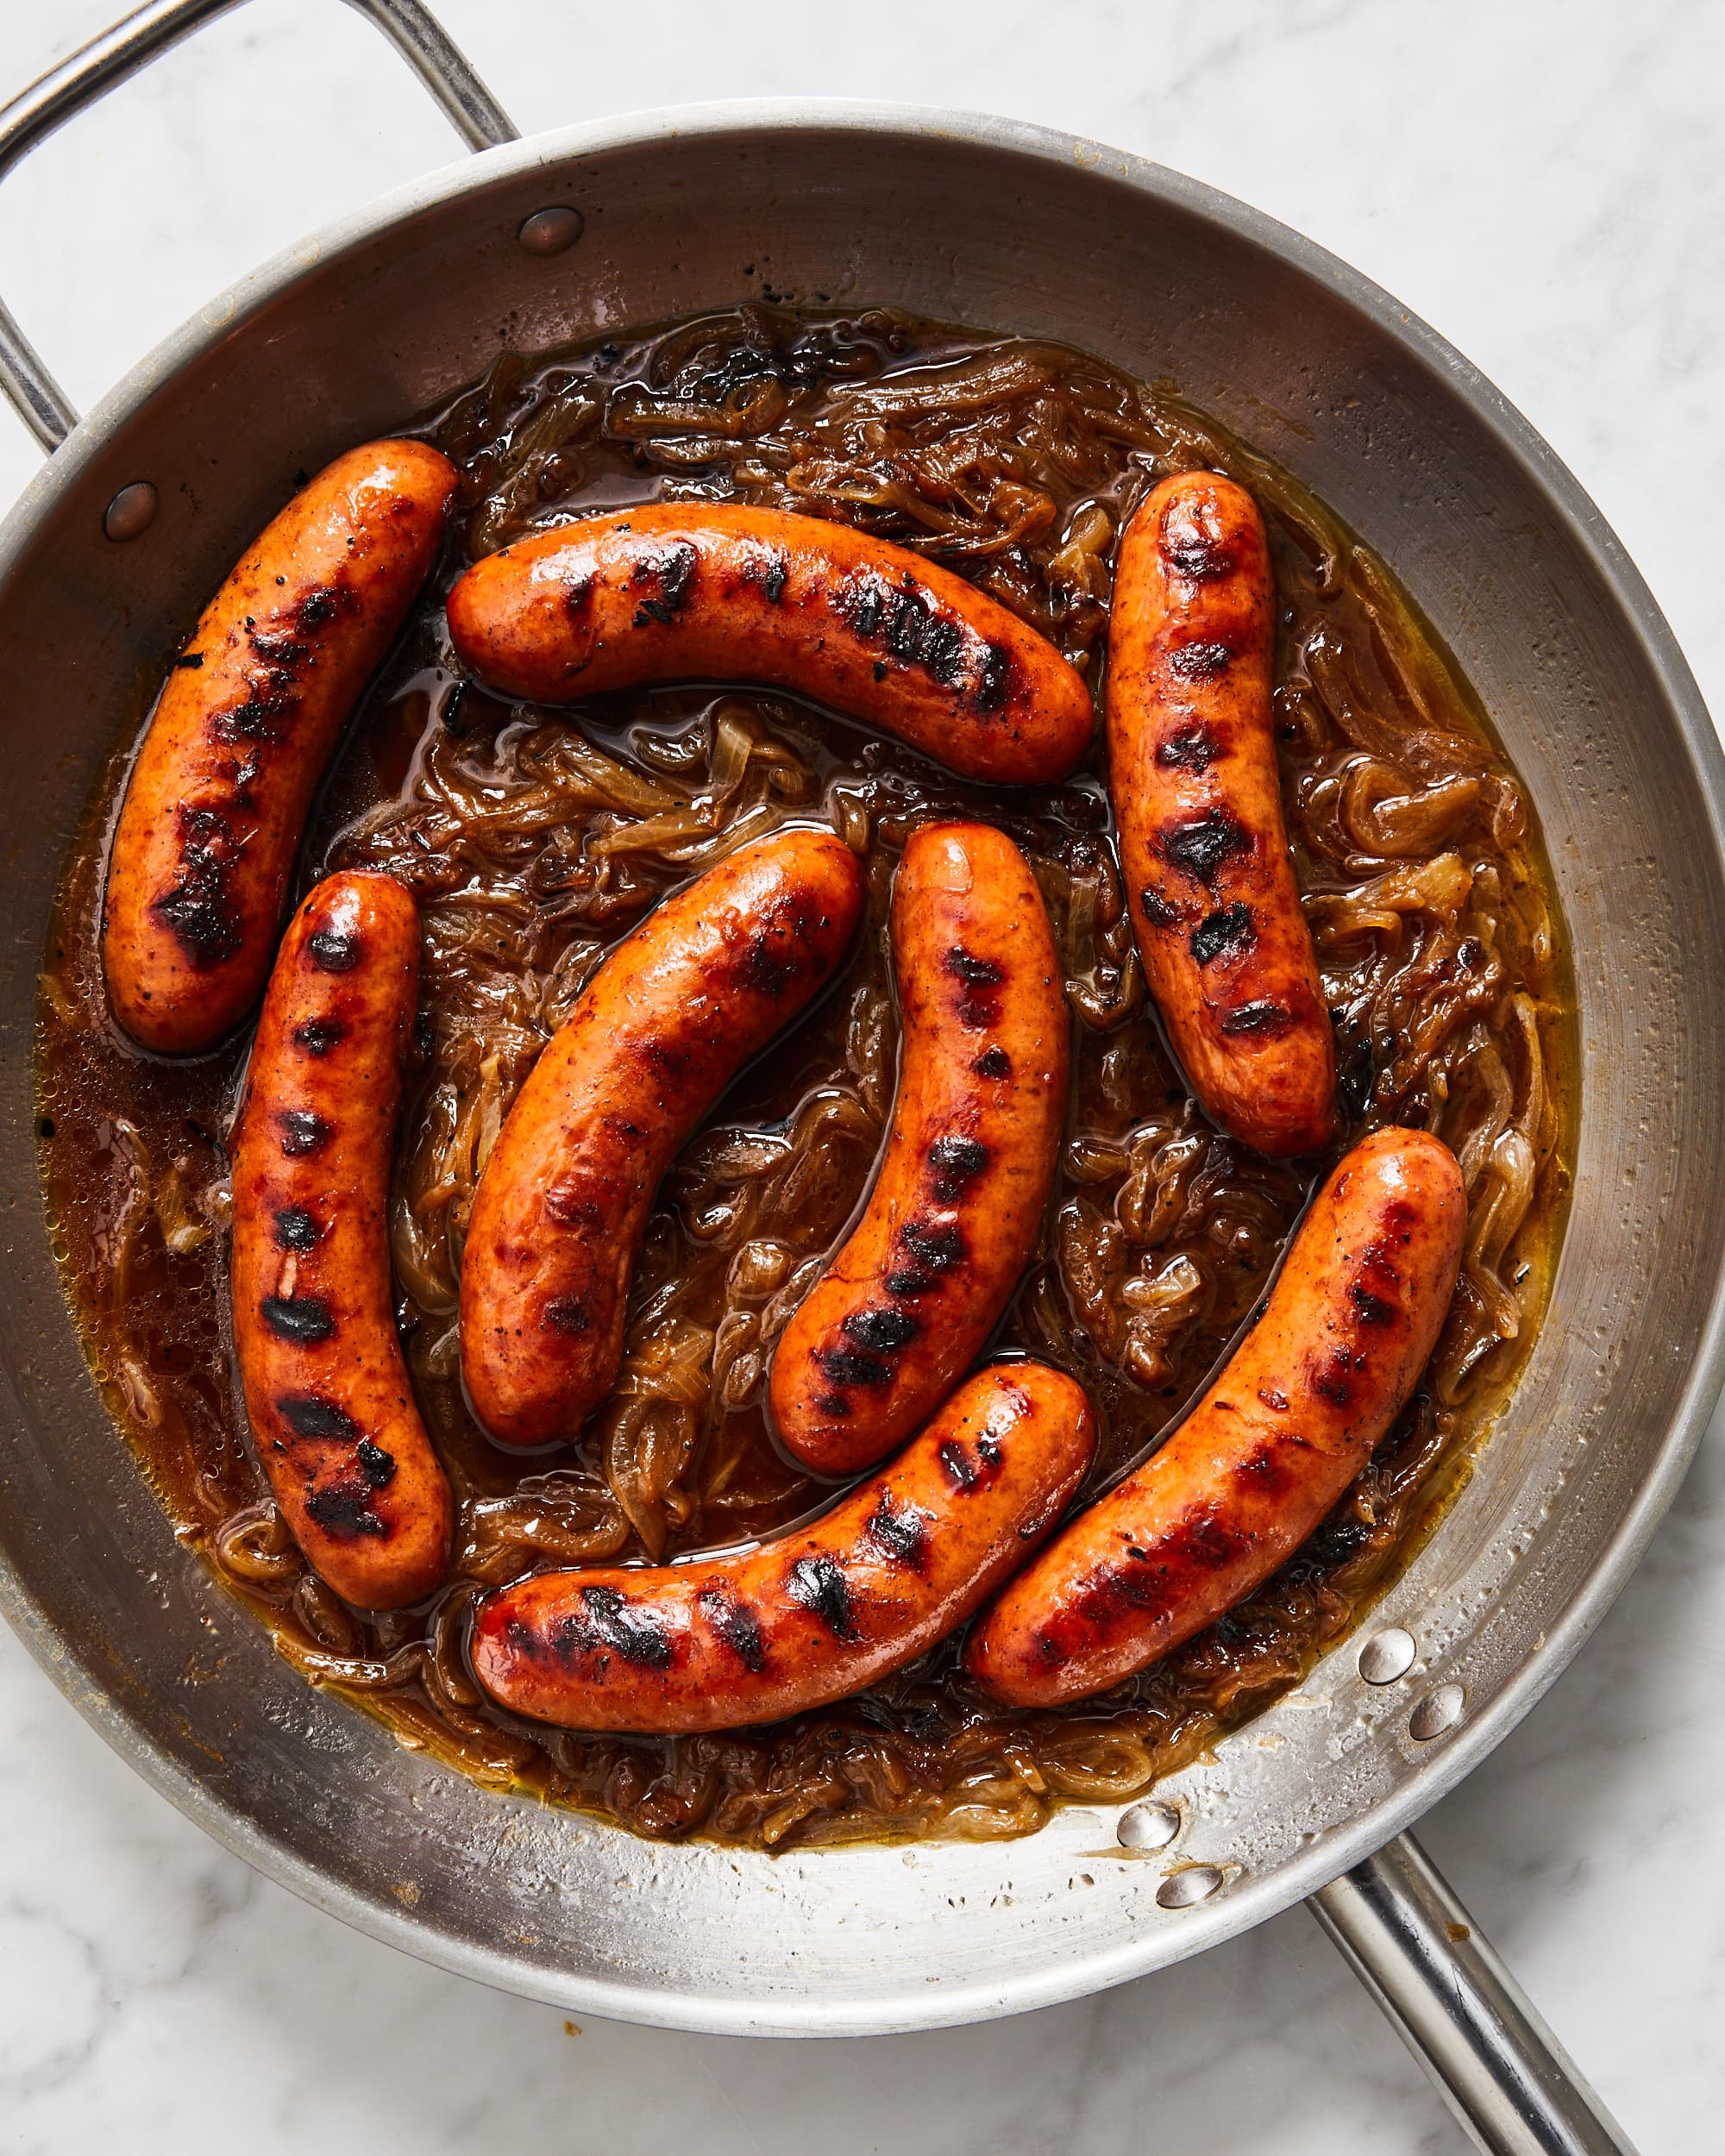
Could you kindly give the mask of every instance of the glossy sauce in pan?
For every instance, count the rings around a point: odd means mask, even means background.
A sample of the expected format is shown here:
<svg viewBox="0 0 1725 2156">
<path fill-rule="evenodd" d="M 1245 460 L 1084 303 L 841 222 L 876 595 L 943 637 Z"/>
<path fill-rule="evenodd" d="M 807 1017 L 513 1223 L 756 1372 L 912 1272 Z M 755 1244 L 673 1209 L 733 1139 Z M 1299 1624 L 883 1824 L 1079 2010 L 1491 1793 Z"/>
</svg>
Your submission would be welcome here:
<svg viewBox="0 0 1725 2156">
<path fill-rule="evenodd" d="M 302 1669 L 472 1773 L 612 1815 L 637 1831 L 775 1846 L 869 1836 L 1028 1832 L 1059 1799 L 1124 1800 L 1270 1702 L 1352 1625 L 1429 1529 L 1511 1382 L 1541 1314 L 1567 1188 L 1575 1066 L 1561 932 L 1529 805 L 1469 693 L 1383 567 L 1295 481 L 1168 395 L 1065 348 L 958 332 L 886 312 L 815 318 L 755 308 L 530 361 L 509 358 L 423 429 L 462 470 L 460 514 L 439 570 L 361 712 L 315 818 L 297 888 L 333 867 L 385 869 L 415 890 L 424 930 L 421 1025 L 392 1205 L 398 1317 L 420 1403 L 461 1500 L 452 1581 L 424 1608 L 363 1620 L 305 1572 L 244 1438 L 226 1324 L 226 1134 L 245 1042 L 185 1066 L 147 1060 L 120 1039 L 103 1006 L 97 938 L 102 856 L 134 736 L 114 761 L 71 863 L 45 962 L 40 1070 L 44 1175 L 54 1244 L 94 1371 L 166 1509 Z M 850 519 L 977 580 L 1101 679 L 1117 531 L 1157 476 L 1195 464 L 1226 469 L 1254 491 L 1270 521 L 1280 598 L 1276 707 L 1291 838 L 1338 1037 L 1346 1141 L 1385 1120 L 1432 1126 L 1457 1150 L 1471 1196 L 1464 1283 L 1423 1387 L 1349 1494 L 1298 1556 L 1228 1618 L 1113 1695 L 1055 1713 L 1006 1713 L 963 1679 L 953 1640 L 865 1695 L 774 1728 L 678 1739 L 587 1738 L 513 1722 L 478 1695 L 461 1644 L 474 1593 L 549 1564 L 626 1560 L 731 1544 L 801 1518 L 831 1494 L 773 1448 L 762 1414 L 770 1344 L 862 1199 L 891 1106 L 897 1031 L 885 940 L 891 875 L 909 829 L 936 814 L 998 822 L 1031 856 L 1059 937 L 1074 1024 L 1071 1122 L 1042 1244 L 998 1338 L 1077 1376 L 1100 1413 L 1099 1484 L 1152 1446 L 1255 1304 L 1321 1163 L 1271 1165 L 1216 1133 L 1191 1104 L 1149 1009 L 1121 899 L 1100 747 L 1064 787 L 1021 796 L 955 780 L 900 745 L 775 695 L 682 687 L 592 700 L 562 714 L 507 706 L 454 677 L 441 599 L 469 558 L 574 512 L 668 495 L 722 497 Z M 454 1332 L 460 1248 L 477 1177 L 517 1087 L 604 951 L 661 897 L 741 843 L 789 821 L 835 826 L 866 862 L 867 929 L 837 986 L 738 1080 L 671 1170 L 652 1216 L 630 1309 L 623 1381 L 575 1445 L 523 1460 L 482 1441 L 461 1403 Z"/>
</svg>

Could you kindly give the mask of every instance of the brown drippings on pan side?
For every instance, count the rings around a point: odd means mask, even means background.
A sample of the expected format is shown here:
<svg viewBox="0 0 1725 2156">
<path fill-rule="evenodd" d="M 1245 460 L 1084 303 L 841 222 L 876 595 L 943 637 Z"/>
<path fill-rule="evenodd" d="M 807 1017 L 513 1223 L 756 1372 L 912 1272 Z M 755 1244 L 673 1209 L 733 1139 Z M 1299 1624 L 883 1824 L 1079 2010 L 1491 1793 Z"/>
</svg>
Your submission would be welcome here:
<svg viewBox="0 0 1725 2156">
<path fill-rule="evenodd" d="M 425 429 L 463 468 L 460 530 L 360 718 L 317 815 L 301 883 L 334 866 L 386 869 L 415 889 L 425 924 L 422 1062 L 405 1113 L 392 1214 L 399 1319 L 418 1395 L 462 1501 L 455 1579 L 427 1611 L 363 1620 L 305 1572 L 242 1437 L 225 1317 L 224 1131 L 243 1047 L 173 1068 L 130 1052 L 105 1017 L 97 954 L 100 849 L 124 766 L 117 758 L 70 870 L 42 984 L 44 1163 L 53 1232 L 94 1370 L 165 1507 L 304 1670 L 482 1778 L 610 1814 L 640 1832 L 775 1846 L 893 1834 L 1012 1835 L 1037 1827 L 1056 1800 L 1131 1797 L 1293 1684 L 1407 1562 L 1502 1398 L 1542 1311 L 1566 1185 L 1572 1052 L 1557 917 L 1525 800 L 1475 706 L 1383 566 L 1294 482 L 1167 396 L 1064 348 L 981 339 L 884 313 L 817 320 L 753 308 L 531 363 L 509 357 Z M 675 1740 L 590 1738 L 530 1728 L 487 1708 L 464 1664 L 463 1620 L 474 1592 L 538 1567 L 734 1543 L 808 1513 L 825 1495 L 771 1449 L 761 1416 L 767 1352 L 857 1203 L 889 1113 L 897 1043 L 884 936 L 891 875 L 909 829 L 933 814 L 998 822 L 1030 855 L 1055 918 L 1076 1023 L 1072 1116 L 1055 1206 L 1000 1341 L 1072 1370 L 1090 1389 L 1104 1430 L 1097 1482 L 1147 1448 L 1189 1398 L 1263 1289 L 1309 1185 L 1216 1134 L 1191 1105 L 1148 1011 L 1113 853 L 1100 749 L 1064 787 L 1024 799 L 957 781 L 900 746 L 774 695 L 686 688 L 614 697 L 559 714 L 502 705 L 450 670 L 441 599 L 467 559 L 571 512 L 660 496 L 732 498 L 849 519 L 973 578 L 1100 676 L 1118 530 L 1157 475 L 1194 464 L 1225 467 L 1251 487 L 1270 517 L 1283 606 L 1277 714 L 1297 866 L 1337 1025 L 1348 1135 L 1389 1119 L 1433 1126 L 1458 1150 L 1471 1201 L 1464 1284 L 1425 1386 L 1352 1490 L 1302 1552 L 1231 1616 L 1116 1695 L 1057 1714 L 1003 1714 L 963 1678 L 954 1641 L 861 1698 L 772 1729 Z M 460 1402 L 455 1328 L 458 1258 L 475 1181 L 519 1082 L 603 953 L 668 889 L 784 821 L 829 822 L 864 856 L 871 897 L 866 934 L 837 987 L 744 1075 L 674 1165 L 653 1214 L 632 1299 L 624 1378 L 578 1446 L 521 1461 L 482 1442 Z"/>
</svg>

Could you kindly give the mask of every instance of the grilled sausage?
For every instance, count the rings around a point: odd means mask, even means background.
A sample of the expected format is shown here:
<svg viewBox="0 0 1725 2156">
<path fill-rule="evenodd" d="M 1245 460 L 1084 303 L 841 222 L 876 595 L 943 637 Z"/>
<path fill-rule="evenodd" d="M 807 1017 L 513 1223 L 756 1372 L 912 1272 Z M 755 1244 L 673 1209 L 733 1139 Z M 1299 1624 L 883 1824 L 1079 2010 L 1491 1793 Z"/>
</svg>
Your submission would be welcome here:
<svg viewBox="0 0 1725 2156">
<path fill-rule="evenodd" d="M 1147 1666 L 1247 1595 L 1295 1550 L 1341 1496 L 1404 1404 L 1431 1352 L 1455 1288 L 1466 1205 L 1458 1163 L 1440 1139 L 1421 1131 L 1384 1128 L 1354 1146 L 1323 1187 L 1295 1239 L 1261 1318 L 1189 1418 L 1147 1463 L 1079 1516 L 1001 1596 L 969 1641 L 968 1667 L 992 1694 L 1012 1707 L 1049 1707 L 1101 1692 Z"/>
<path fill-rule="evenodd" d="M 384 441 L 348 451 L 313 479 L 264 530 L 211 602 L 160 694 L 133 770 L 113 843 L 106 892 L 104 951 L 110 1004 L 122 1026 L 146 1048 L 169 1054 L 205 1050 L 235 1027 L 255 1003 L 269 973 L 292 868 L 312 797 L 361 692 L 383 657 L 434 561 L 456 473 L 445 457 L 419 442 Z"/>
<path fill-rule="evenodd" d="M 846 1475 L 874 1463 L 922 1424 L 975 1358 L 1014 1289 L 1035 1244 L 1051 1189 L 1066 1110 L 1070 1033 L 1061 967 L 1047 913 L 1029 866 L 1009 838 L 985 824 L 925 825 L 911 836 L 894 885 L 893 939 L 903 1036 L 900 1080 L 884 1159 L 862 1220 L 794 1316 L 775 1350 L 769 1397 L 779 1438 L 797 1458 L 823 1474 Z"/>
<path fill-rule="evenodd" d="M 1082 1390 L 1061 1372 L 1027 1363 L 994 1365 L 970 1379 L 888 1468 L 855 1489 L 819 1520 L 743 1554 L 662 1567 L 568 1570 L 540 1574 L 489 1595 L 476 1609 L 472 1657 L 479 1681 L 506 1708 L 565 1727 L 672 1733 L 734 1727 L 773 1720 L 850 1695 L 917 1658 L 958 1625 L 1060 1518 L 1095 1451 L 1094 1418 Z"/>
<path fill-rule="evenodd" d="M 439 1584 L 447 1564 L 455 1517 L 450 1488 L 417 1410 L 394 1326 L 388 1229 L 389 1175 L 402 1091 L 401 1061 L 417 1006 L 420 936 L 415 904 L 406 890 L 386 876 L 344 873 L 317 884 L 288 927 L 265 1000 L 233 1144 L 232 1316 L 248 1416 L 278 1502 L 310 1565 L 337 1592 L 362 1608 L 391 1609 L 421 1600 Z"/>
<path fill-rule="evenodd" d="M 1106 695 L 1111 780 L 1133 924 L 1151 987 L 1197 1099 L 1226 1131 L 1263 1153 L 1278 1157 L 1317 1150 L 1334 1131 L 1334 1048 L 1312 943 L 1301 912 L 1281 803 L 1271 707 L 1275 592 L 1264 523 L 1251 497 L 1233 481 L 1208 471 L 1170 477 L 1152 491 L 1132 521 L 1122 544 L 1114 582 Z"/>
<path fill-rule="evenodd" d="M 794 829 L 743 848 L 662 905 L 606 961 L 527 1078 L 487 1163 L 473 1207 L 461 1269 L 461 1357 L 470 1405 L 481 1425 L 499 1444 L 530 1447 L 570 1437 L 612 1384 L 620 1364 L 627 1289 L 654 1192 L 674 1154 L 739 1067 L 801 1009 L 844 956 L 862 908 L 862 881 L 856 859 L 832 832 Z"/>
<path fill-rule="evenodd" d="M 798 692 L 901 737 L 955 770 L 974 778 L 1015 783 L 1057 781 L 1073 768 L 1092 736 L 1093 700 L 1081 676 L 1049 642 L 975 587 L 906 550 L 825 520 L 729 505 L 664 503 L 583 520 L 509 547 L 476 563 L 454 587 L 447 616 L 461 659 L 489 686 L 506 694 L 553 705 L 640 683 L 679 679 L 748 680 Z"/>
</svg>

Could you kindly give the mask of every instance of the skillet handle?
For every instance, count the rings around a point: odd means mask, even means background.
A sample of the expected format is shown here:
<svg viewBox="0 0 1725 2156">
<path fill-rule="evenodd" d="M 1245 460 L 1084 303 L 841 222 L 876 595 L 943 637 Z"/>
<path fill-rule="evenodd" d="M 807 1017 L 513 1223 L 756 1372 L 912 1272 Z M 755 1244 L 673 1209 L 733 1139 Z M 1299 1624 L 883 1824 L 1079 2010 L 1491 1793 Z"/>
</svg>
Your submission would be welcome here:
<svg viewBox="0 0 1725 2156">
<path fill-rule="evenodd" d="M 1405 1833 L 1310 1897 L 1308 1906 L 1391 2021 L 1477 2147 L 1490 2156 L 1634 2156 L 1634 2151 L 1543 2020 L 1412 1836 Z"/>
<path fill-rule="evenodd" d="M 154 0 L 76 52 L 0 110 L 0 179 L 34 147 L 79 111 L 193 32 L 242 3 L 242 0 Z M 518 132 L 478 76 L 419 0 L 346 0 L 392 42 L 431 93 L 469 147 L 476 151 L 517 139 Z M 0 387 L 46 451 L 57 448 L 78 423 L 78 412 L 0 301 Z"/>
</svg>

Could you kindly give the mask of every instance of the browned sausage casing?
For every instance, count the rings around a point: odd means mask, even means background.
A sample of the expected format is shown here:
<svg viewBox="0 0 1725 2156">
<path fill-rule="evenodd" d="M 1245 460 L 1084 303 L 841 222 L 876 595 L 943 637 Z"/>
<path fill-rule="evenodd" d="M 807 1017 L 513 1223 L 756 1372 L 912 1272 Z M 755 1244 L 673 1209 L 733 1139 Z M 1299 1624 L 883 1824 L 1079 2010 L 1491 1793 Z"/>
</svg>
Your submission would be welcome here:
<svg viewBox="0 0 1725 2156">
<path fill-rule="evenodd" d="M 916 1658 L 960 1623 L 1057 1520 L 1090 1463 L 1095 1420 L 1082 1388 L 1055 1369 L 1030 1363 L 995 1365 L 970 1379 L 888 1469 L 857 1487 L 819 1521 L 740 1555 L 660 1567 L 545 1572 L 486 1597 L 476 1612 L 473 1646 L 474 1672 L 496 1699 L 519 1714 L 570 1727 L 672 1733 L 735 1727 L 774 1720 L 845 1697 Z"/>
<path fill-rule="evenodd" d="M 1420 1131 L 1385 1128 L 1356 1144 L 1323 1187 L 1295 1239 L 1261 1318 L 1187 1420 L 1145 1464 L 1081 1514 L 1005 1592 L 973 1635 L 966 1659 L 974 1677 L 1009 1706 L 1043 1708 L 1087 1696 L 1122 1682 L 1214 1620 L 1260 1583 L 1295 1550 L 1341 1496 L 1409 1395 L 1432 1351 L 1454 1290 L 1465 1228 L 1465 1196 L 1456 1160 L 1439 1138 Z"/>
<path fill-rule="evenodd" d="M 235 1332 L 248 1415 L 278 1502 L 310 1565 L 339 1594 L 364 1608 L 393 1608 L 421 1600 L 440 1583 L 448 1561 L 455 1513 L 449 1486 L 417 1410 L 394 1326 L 388 1225 L 389 1178 L 402 1089 L 402 1060 L 417 1005 L 420 932 L 414 901 L 403 887 L 383 875 L 340 874 L 317 885 L 288 927 L 265 1000 L 233 1144 L 232 1297 Z"/>
<path fill-rule="evenodd" d="M 481 1426 L 501 1445 L 531 1447 L 570 1437 L 612 1384 L 620 1363 L 627 1290 L 653 1194 L 674 1154 L 739 1067 L 801 1009 L 844 956 L 860 913 L 863 887 L 856 858 L 832 832 L 794 829 L 747 846 L 667 900 L 609 957 L 527 1078 L 485 1168 L 472 1213 L 461 1268 L 461 1358 L 470 1404 Z"/>
<path fill-rule="evenodd" d="M 1030 867 L 1008 837 L 988 825 L 945 823 L 913 832 L 896 875 L 893 899 L 893 941 L 903 1035 L 900 1079 L 885 1156 L 862 1219 L 786 1327 L 773 1360 L 769 1399 L 779 1436 L 789 1451 L 817 1471 L 840 1476 L 874 1463 L 922 1424 L 974 1360 L 1017 1285 L 1043 1222 L 1063 1129 L 1069 1073 L 1069 1025 L 1061 966 L 1047 914 Z"/>
<path fill-rule="evenodd" d="M 135 765 L 114 839 L 105 899 L 104 955 L 110 1002 L 121 1025 L 144 1046 L 165 1054 L 202 1050 L 231 1031 L 254 1005 L 269 973 L 292 872 L 311 799 L 360 693 L 385 655 L 435 560 L 456 473 L 442 454 L 419 442 L 383 441 L 348 452 L 315 477 L 263 531 L 216 594 L 163 690 Z"/>
<path fill-rule="evenodd" d="M 825 520 L 743 506 L 678 502 L 639 507 L 562 526 L 480 560 L 454 587 L 447 617 L 461 659 L 489 686 L 507 694 L 555 704 L 641 683 L 678 679 L 749 680 L 798 692 L 905 739 L 953 769 L 975 778 L 1019 784 L 1062 780 L 1082 755 L 1093 732 L 1093 701 L 1082 679 L 1055 648 L 984 592 L 906 550 Z"/>
<path fill-rule="evenodd" d="M 1214 472 L 1176 474 L 1155 487 L 1132 521 L 1121 546 L 1113 592 L 1106 693 L 1111 783 L 1133 924 L 1152 993 L 1196 1096 L 1225 1130 L 1265 1155 L 1282 1157 L 1321 1150 L 1334 1135 L 1334 1046 L 1312 943 L 1301 912 L 1282 807 L 1272 721 L 1275 591 L 1263 520 L 1249 494 Z"/>
</svg>

